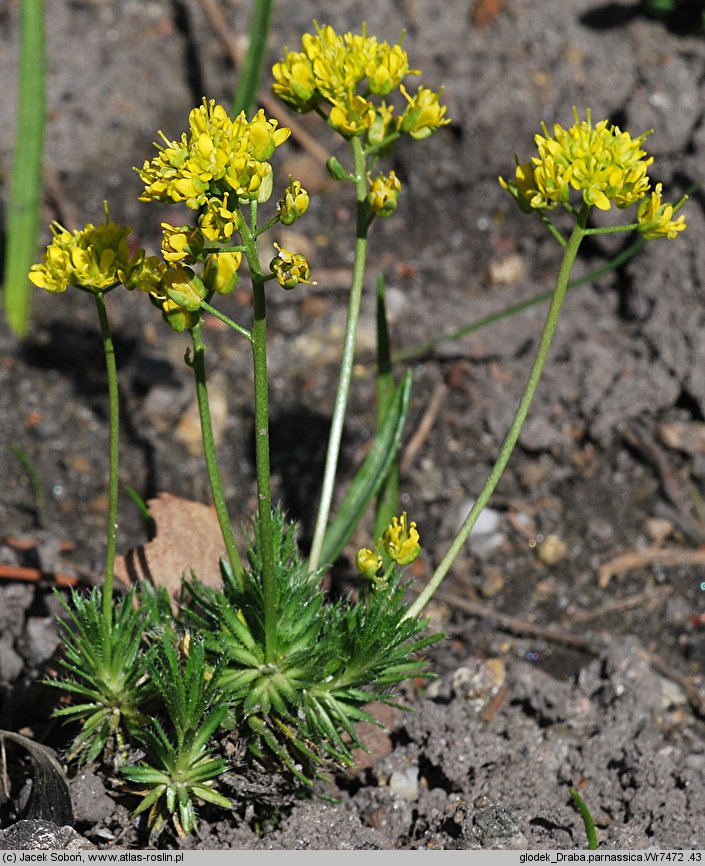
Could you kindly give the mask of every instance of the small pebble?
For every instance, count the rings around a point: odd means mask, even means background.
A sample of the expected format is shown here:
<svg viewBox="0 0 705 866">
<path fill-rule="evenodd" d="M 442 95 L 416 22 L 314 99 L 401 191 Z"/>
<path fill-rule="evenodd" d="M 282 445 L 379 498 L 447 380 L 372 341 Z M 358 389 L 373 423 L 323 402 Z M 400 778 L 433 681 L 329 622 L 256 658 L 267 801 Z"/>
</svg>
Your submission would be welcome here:
<svg viewBox="0 0 705 866">
<path fill-rule="evenodd" d="M 568 550 L 566 543 L 558 536 L 550 533 L 540 545 L 538 549 L 539 556 L 543 563 L 547 565 L 555 565 L 566 557 Z"/>
<path fill-rule="evenodd" d="M 645 525 L 645 531 L 650 540 L 658 546 L 662 546 L 672 533 L 674 528 L 673 524 L 669 520 L 662 518 L 654 517 L 646 520 Z"/>
<path fill-rule="evenodd" d="M 412 766 L 403 771 L 394 771 L 391 775 L 389 782 L 389 786 L 393 793 L 402 798 L 410 802 L 418 799 L 419 793 L 419 770 L 418 766 Z"/>
</svg>

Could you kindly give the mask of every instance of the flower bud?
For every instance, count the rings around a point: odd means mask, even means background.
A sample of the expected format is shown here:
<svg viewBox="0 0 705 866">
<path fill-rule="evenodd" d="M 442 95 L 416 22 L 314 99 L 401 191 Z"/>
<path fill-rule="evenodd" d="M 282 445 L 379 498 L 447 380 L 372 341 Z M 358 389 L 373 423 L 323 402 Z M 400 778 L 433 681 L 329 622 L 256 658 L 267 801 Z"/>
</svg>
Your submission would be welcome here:
<svg viewBox="0 0 705 866">
<path fill-rule="evenodd" d="M 283 198 L 279 201 L 278 206 L 280 214 L 280 222 L 286 226 L 290 226 L 297 219 L 307 211 L 309 204 L 309 197 L 307 191 L 303 189 L 299 180 L 295 181 L 290 177 L 289 184 L 285 191 Z"/>
<path fill-rule="evenodd" d="M 203 274 L 203 282 L 207 290 L 223 295 L 227 295 L 235 289 L 238 278 L 238 269 L 242 260 L 242 252 L 221 252 L 212 254 L 207 258 Z"/>
<path fill-rule="evenodd" d="M 370 181 L 371 188 L 367 198 L 368 205 L 374 214 L 380 217 L 385 218 L 394 213 L 397 208 L 398 199 L 401 188 L 401 184 L 394 171 L 390 171 L 389 175 L 380 174 L 374 181 Z"/>
<path fill-rule="evenodd" d="M 376 581 L 378 573 L 382 569 L 383 563 L 382 557 L 378 553 L 366 548 L 358 550 L 356 557 L 356 566 L 360 574 L 371 580 Z"/>
<path fill-rule="evenodd" d="M 200 308 L 201 300 L 206 296 L 206 289 L 201 281 L 189 267 L 177 266 L 168 268 L 162 279 L 163 290 L 169 299 L 175 304 L 189 311 L 195 311 Z"/>
<path fill-rule="evenodd" d="M 344 180 L 349 179 L 349 175 L 343 166 L 335 156 L 330 156 L 326 163 L 326 167 L 330 176 L 334 180 Z"/>
</svg>

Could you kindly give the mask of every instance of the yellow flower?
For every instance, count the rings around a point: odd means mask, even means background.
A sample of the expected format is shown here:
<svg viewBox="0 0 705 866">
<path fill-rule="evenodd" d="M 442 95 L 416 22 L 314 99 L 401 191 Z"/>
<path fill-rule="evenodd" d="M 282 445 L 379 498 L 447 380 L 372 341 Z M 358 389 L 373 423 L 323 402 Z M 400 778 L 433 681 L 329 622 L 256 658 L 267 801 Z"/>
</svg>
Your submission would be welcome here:
<svg viewBox="0 0 705 866">
<path fill-rule="evenodd" d="M 225 192 L 221 198 L 212 198 L 207 201 L 205 212 L 200 216 L 198 221 L 201 232 L 207 240 L 221 243 L 229 240 L 237 228 L 237 211 L 230 210 L 228 202 L 229 193 Z"/>
<path fill-rule="evenodd" d="M 247 131 L 247 152 L 254 159 L 260 162 L 270 159 L 276 148 L 285 142 L 291 136 L 291 130 L 285 127 L 277 128 L 279 122 L 274 119 L 267 119 L 263 109 L 260 109 L 255 116 L 249 123 Z M 240 116 L 244 119 L 244 114 Z"/>
<path fill-rule="evenodd" d="M 685 216 L 681 215 L 673 221 L 674 206 L 667 203 L 662 205 L 661 200 L 662 183 L 657 183 L 649 199 L 640 204 L 637 212 L 638 222 L 638 230 L 646 240 L 662 238 L 675 239 L 678 233 L 686 228 Z"/>
<path fill-rule="evenodd" d="M 389 216 L 394 213 L 397 207 L 398 199 L 401 188 L 401 183 L 393 170 L 387 175 L 381 174 L 373 181 L 369 179 L 371 188 L 366 199 L 373 213 L 383 218 Z"/>
<path fill-rule="evenodd" d="M 206 259 L 203 277 L 203 283 L 208 290 L 223 295 L 228 294 L 234 290 L 237 284 L 238 272 L 242 259 L 242 252 L 221 252 L 212 254 Z"/>
<path fill-rule="evenodd" d="M 225 174 L 225 181 L 233 190 L 239 199 L 246 201 L 251 200 L 256 200 L 261 203 L 267 201 L 271 194 L 273 185 L 271 164 L 264 162 L 260 162 L 253 159 L 247 154 L 240 154 L 232 159 Z"/>
<path fill-rule="evenodd" d="M 610 209 L 613 203 L 619 208 L 624 208 L 642 199 L 649 189 L 648 167 L 653 161 L 641 147 L 649 132 L 635 138 L 604 120 L 593 127 L 589 109 L 586 120 L 580 121 L 574 108 L 575 124 L 567 130 L 556 124 L 552 136 L 543 124 L 543 135 L 534 136 L 539 156 L 531 158 L 534 165 L 532 189 L 524 188 L 523 195 L 527 197 L 531 192 L 530 207 L 537 209 L 550 209 L 559 204 L 568 205 L 571 190 L 581 191 L 584 202 L 604 210 Z"/>
<path fill-rule="evenodd" d="M 298 254 L 282 248 L 278 244 L 274 243 L 277 253 L 270 263 L 270 269 L 275 275 L 277 280 L 282 287 L 288 290 L 293 288 L 300 283 L 316 285 L 310 280 L 311 272 L 306 259 L 302 254 Z"/>
<path fill-rule="evenodd" d="M 378 577 L 378 572 L 383 568 L 383 561 L 378 552 L 374 552 L 366 547 L 358 551 L 356 555 L 356 566 L 360 574 L 371 580 L 376 581 Z"/>
<path fill-rule="evenodd" d="M 368 63 L 366 70 L 368 78 L 369 88 L 372 93 L 384 96 L 398 87 L 407 74 L 418 74 L 417 70 L 410 71 L 407 53 L 402 49 L 401 41 L 392 47 L 386 42 L 381 43 L 378 47 L 374 57 Z"/>
<path fill-rule="evenodd" d="M 130 228 L 109 221 L 106 205 L 105 222 L 96 226 L 88 224 L 81 230 L 68 231 L 57 223 L 53 223 L 51 227 L 54 238 L 45 253 L 44 262 L 32 265 L 28 278 L 37 286 L 53 293 L 60 293 L 72 286 L 96 292 L 104 290 L 124 281 L 135 260 L 130 257 L 127 244 Z"/>
<path fill-rule="evenodd" d="M 294 180 L 290 177 L 289 184 L 286 189 L 283 197 L 278 204 L 278 208 L 280 215 L 280 222 L 286 226 L 290 226 L 297 219 L 307 211 L 309 204 L 309 197 L 307 191 L 302 188 L 300 181 Z"/>
<path fill-rule="evenodd" d="M 395 110 L 393 105 L 382 104 L 377 106 L 375 118 L 368 131 L 367 136 L 367 141 L 372 145 L 379 145 L 387 138 L 398 131 L 402 118 L 394 115 Z M 384 153 L 384 151 L 376 151 L 379 153 Z"/>
<path fill-rule="evenodd" d="M 532 162 L 520 163 L 517 155 L 515 154 L 516 169 L 514 181 L 505 181 L 503 177 L 499 177 L 499 184 L 512 195 L 520 209 L 525 213 L 532 213 L 532 199 L 537 193 L 534 177 L 534 166 Z"/>
<path fill-rule="evenodd" d="M 446 106 L 441 105 L 439 101 L 443 90 L 436 93 L 420 85 L 415 96 L 411 97 L 402 84 L 400 88 L 408 104 L 404 112 L 400 126 L 401 131 L 408 133 L 412 138 L 419 140 L 426 138 L 442 126 L 450 123 L 450 119 L 445 118 Z"/>
<path fill-rule="evenodd" d="M 417 559 L 421 552 L 420 538 L 414 522 L 408 523 L 407 515 L 405 511 L 400 518 L 393 517 L 391 524 L 386 529 L 382 539 L 383 546 L 390 558 L 400 565 L 408 565 Z"/>
<path fill-rule="evenodd" d="M 330 124 L 345 136 L 354 136 L 369 130 L 376 118 L 375 107 L 371 102 L 359 95 L 347 96 L 347 94 L 334 102 L 329 117 Z"/>
<path fill-rule="evenodd" d="M 133 261 L 125 276 L 124 284 L 127 289 L 132 290 L 136 289 L 151 294 L 164 292 L 161 286 L 163 276 L 168 266 L 158 256 L 145 256 L 144 251 L 140 251 Z"/>
<path fill-rule="evenodd" d="M 204 245 L 204 237 L 200 229 L 189 226 L 176 227 L 164 222 L 161 226 L 163 231 L 162 247 L 162 254 L 165 261 L 171 264 L 180 263 L 185 264 L 192 264 L 196 262 L 200 255 Z"/>
<path fill-rule="evenodd" d="M 311 63 L 306 54 L 302 52 L 285 52 L 284 60 L 274 65 L 272 69 L 274 80 L 272 90 L 274 94 L 300 112 L 305 113 L 314 107 L 316 99 L 316 86 Z"/>
</svg>

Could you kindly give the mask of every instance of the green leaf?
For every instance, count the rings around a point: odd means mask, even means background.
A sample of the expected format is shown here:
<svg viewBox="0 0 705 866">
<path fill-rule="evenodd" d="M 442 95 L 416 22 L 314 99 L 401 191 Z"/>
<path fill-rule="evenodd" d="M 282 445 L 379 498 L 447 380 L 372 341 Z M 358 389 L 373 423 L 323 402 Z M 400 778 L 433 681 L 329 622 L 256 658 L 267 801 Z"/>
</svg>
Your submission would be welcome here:
<svg viewBox="0 0 705 866">
<path fill-rule="evenodd" d="M 408 371 L 401 383 L 396 387 L 387 413 L 367 457 L 351 483 L 336 515 L 327 529 L 322 547 L 321 562 L 333 563 L 340 554 L 360 521 L 371 501 L 383 483 L 398 451 L 405 422 L 408 414 L 411 385 L 411 376 Z"/>
<path fill-rule="evenodd" d="M 45 77 L 44 0 L 24 0 L 21 4 L 21 33 L 17 129 L 8 209 L 7 236 L 4 275 L 4 305 L 9 324 L 15 333 L 23 336 L 27 330 L 31 300 L 32 286 L 28 278 L 28 271 L 36 256 L 42 183 L 42 169 L 45 117 Z"/>
<path fill-rule="evenodd" d="M 386 304 L 384 277 L 380 274 L 377 279 L 376 291 L 377 295 L 377 370 L 376 377 L 377 423 L 378 428 L 382 424 L 394 397 L 394 382 Z M 399 493 L 399 468 L 396 454 L 377 496 L 373 534 L 374 539 L 380 538 L 398 511 Z"/>
</svg>

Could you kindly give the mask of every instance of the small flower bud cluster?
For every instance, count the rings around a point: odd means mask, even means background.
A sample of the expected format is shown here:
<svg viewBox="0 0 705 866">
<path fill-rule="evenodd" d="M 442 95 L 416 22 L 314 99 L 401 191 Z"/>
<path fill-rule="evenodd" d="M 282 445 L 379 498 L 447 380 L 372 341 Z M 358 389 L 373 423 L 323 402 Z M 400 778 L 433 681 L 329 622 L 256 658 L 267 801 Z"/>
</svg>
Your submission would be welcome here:
<svg viewBox="0 0 705 866">
<path fill-rule="evenodd" d="M 406 566 L 415 561 L 421 553 L 420 539 L 415 522 L 409 522 L 405 511 L 399 518 L 395 516 L 378 542 L 374 551 L 368 548 L 361 548 L 356 555 L 356 566 L 360 574 L 370 580 L 376 589 L 386 586 L 390 570 L 395 565 Z M 385 571 L 385 562 L 390 564 Z"/>
<path fill-rule="evenodd" d="M 339 34 L 330 26 L 316 26 L 316 32 L 302 36 L 302 51 L 296 52 L 286 51 L 283 60 L 273 67 L 273 92 L 299 112 L 321 110 L 325 104 L 329 107 L 329 123 L 346 138 L 365 134 L 369 143 L 378 144 L 393 135 L 405 133 L 414 138 L 425 138 L 450 121 L 445 116 L 446 108 L 439 103 L 440 94 L 419 86 L 416 96 L 410 96 L 401 83 L 407 75 L 420 73 L 409 68 L 408 56 L 402 47 L 402 40 L 392 45 L 367 36 L 364 27 L 362 34 Z M 402 113 L 397 113 L 393 104 L 385 100 L 396 89 L 400 89 L 407 103 Z"/>
</svg>

